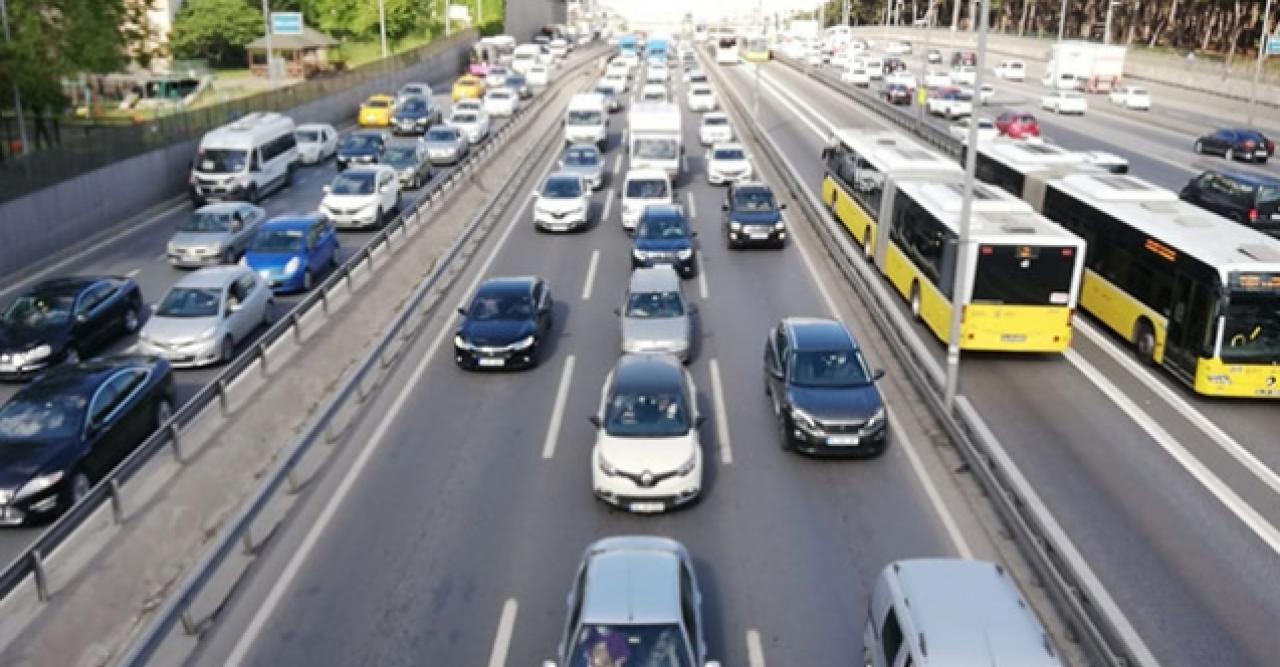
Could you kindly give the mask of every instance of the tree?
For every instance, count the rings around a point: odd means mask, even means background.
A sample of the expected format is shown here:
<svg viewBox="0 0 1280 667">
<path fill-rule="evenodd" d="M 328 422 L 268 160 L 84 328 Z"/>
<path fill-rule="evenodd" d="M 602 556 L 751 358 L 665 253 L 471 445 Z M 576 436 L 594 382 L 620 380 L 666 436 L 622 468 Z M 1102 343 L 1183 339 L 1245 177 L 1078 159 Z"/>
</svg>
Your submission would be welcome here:
<svg viewBox="0 0 1280 667">
<path fill-rule="evenodd" d="M 176 58 L 206 58 L 212 66 L 241 66 L 247 63 L 245 45 L 264 34 L 265 28 L 264 19 L 260 10 L 245 0 L 187 0 L 176 16 L 170 41 L 170 47 Z"/>
</svg>

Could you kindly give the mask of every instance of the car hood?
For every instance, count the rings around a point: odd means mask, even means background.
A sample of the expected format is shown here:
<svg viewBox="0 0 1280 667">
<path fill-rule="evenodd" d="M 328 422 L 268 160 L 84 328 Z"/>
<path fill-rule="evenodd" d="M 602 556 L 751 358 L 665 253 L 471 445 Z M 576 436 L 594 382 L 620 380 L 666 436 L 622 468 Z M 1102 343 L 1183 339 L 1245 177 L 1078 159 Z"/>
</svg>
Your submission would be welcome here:
<svg viewBox="0 0 1280 667">
<path fill-rule="evenodd" d="M 330 194 L 324 197 L 321 204 L 324 206 L 346 209 L 367 206 L 375 203 L 378 199 L 377 194 L 346 195 Z"/>
<path fill-rule="evenodd" d="M 244 257 L 247 264 L 255 271 L 281 269 L 291 260 L 296 257 L 301 261 L 305 261 L 305 254 L 292 252 L 269 252 L 251 251 L 246 253 Z"/>
<path fill-rule="evenodd" d="M 675 251 L 691 248 L 691 241 L 687 238 L 665 239 L 649 239 L 637 238 L 635 242 L 635 248 L 639 250 L 652 251 Z"/>
<path fill-rule="evenodd" d="M 717 171 L 739 171 L 744 170 L 749 167 L 749 160 L 713 160 L 709 162 L 709 169 Z"/>
<path fill-rule="evenodd" d="M 731 214 L 731 221 L 737 222 L 750 225 L 759 224 L 772 224 L 781 220 L 781 213 L 778 211 L 733 211 Z"/>
<path fill-rule="evenodd" d="M 72 443 L 67 441 L 47 440 L 8 439 L 0 436 L 0 488 L 15 491 L 32 478 L 48 471 L 55 460 L 64 456 L 72 449 Z"/>
<path fill-rule="evenodd" d="M 689 336 L 689 322 L 687 317 L 653 318 L 643 318 L 623 317 L 621 324 L 623 341 L 652 341 L 656 342 L 677 341 L 687 341 Z"/>
<path fill-rule="evenodd" d="M 226 244 L 232 236 L 229 232 L 176 232 L 169 242 L 174 247 L 182 248 L 209 247 Z"/>
<path fill-rule="evenodd" d="M 210 328 L 217 326 L 219 322 L 218 317 L 203 317 L 181 318 L 152 316 L 144 327 L 143 334 L 146 338 L 154 341 L 172 343 L 191 341 Z"/>
<path fill-rule="evenodd" d="M 460 148 L 461 144 L 461 141 L 425 141 L 424 145 L 428 151 L 453 150 Z"/>
<path fill-rule="evenodd" d="M 465 321 L 459 333 L 465 341 L 472 345 L 487 346 L 503 346 L 508 345 L 535 333 L 535 326 L 531 321 L 515 320 L 473 321 Z"/>
<path fill-rule="evenodd" d="M 653 438 L 637 437 L 614 437 L 601 429 L 597 443 L 598 453 L 617 469 L 633 474 L 640 474 L 647 470 L 656 474 L 675 470 L 689 460 L 698 446 L 696 429 L 690 429 L 685 435 Z"/>
<path fill-rule="evenodd" d="M 356 157 L 375 156 L 379 153 L 379 149 L 375 147 L 376 148 L 361 148 L 357 149 L 345 148 L 339 148 L 338 153 L 338 157 Z"/>
<path fill-rule="evenodd" d="M 13 352 L 23 352 L 42 344 L 50 344 L 56 353 L 65 343 L 68 331 L 65 327 L 34 328 L 0 325 L 0 352 L 8 353 Z"/>
<path fill-rule="evenodd" d="M 883 405 L 878 390 L 873 384 L 860 387 L 840 388 L 817 388 L 792 386 L 788 390 L 788 404 L 800 409 L 819 420 L 848 421 L 867 420 Z"/>
<path fill-rule="evenodd" d="M 536 206 L 538 210 L 553 213 L 563 213 L 576 210 L 586 205 L 588 200 L 584 197 L 562 198 L 550 198 L 544 197 L 538 199 Z"/>
</svg>

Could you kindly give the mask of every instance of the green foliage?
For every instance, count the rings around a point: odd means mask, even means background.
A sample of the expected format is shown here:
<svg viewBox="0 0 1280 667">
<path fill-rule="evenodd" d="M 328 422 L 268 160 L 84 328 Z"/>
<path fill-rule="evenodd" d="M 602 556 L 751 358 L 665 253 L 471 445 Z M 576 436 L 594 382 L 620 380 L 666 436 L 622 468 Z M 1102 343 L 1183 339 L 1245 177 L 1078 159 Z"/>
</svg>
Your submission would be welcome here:
<svg viewBox="0 0 1280 667">
<path fill-rule="evenodd" d="M 220 67 L 243 66 L 247 61 L 244 46 L 249 42 L 263 35 L 265 30 L 264 19 L 260 10 L 247 0 L 187 0 L 177 14 L 170 39 L 170 48 L 175 57 L 183 59 L 204 58 L 212 65 Z"/>
<path fill-rule="evenodd" d="M 377 0 L 310 0 L 302 4 L 305 18 L 309 24 L 333 36 L 360 39 L 379 37 L 379 9 Z M 426 31 L 435 19 L 435 13 L 440 11 L 438 3 L 421 0 L 384 0 L 387 36 L 391 40 Z"/>
</svg>

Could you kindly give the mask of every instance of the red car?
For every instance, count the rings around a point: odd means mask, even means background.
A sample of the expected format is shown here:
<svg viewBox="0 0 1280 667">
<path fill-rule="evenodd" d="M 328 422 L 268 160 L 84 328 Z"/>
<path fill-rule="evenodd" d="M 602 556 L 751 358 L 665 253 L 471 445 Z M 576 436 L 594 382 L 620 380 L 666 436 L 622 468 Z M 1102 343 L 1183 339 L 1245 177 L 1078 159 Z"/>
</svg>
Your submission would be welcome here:
<svg viewBox="0 0 1280 667">
<path fill-rule="evenodd" d="M 1031 137 L 1039 137 L 1041 133 L 1040 125 L 1035 117 L 1028 112 L 1008 111 L 999 115 L 994 122 L 1000 133 L 1016 139 Z"/>
</svg>

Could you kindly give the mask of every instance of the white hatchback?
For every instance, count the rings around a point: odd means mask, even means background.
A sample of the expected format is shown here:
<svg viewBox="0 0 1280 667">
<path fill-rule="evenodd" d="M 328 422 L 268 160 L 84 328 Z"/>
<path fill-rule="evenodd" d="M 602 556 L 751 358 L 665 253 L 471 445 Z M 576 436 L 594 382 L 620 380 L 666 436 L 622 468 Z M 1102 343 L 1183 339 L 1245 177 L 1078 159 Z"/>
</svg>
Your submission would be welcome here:
<svg viewBox="0 0 1280 667">
<path fill-rule="evenodd" d="M 1151 106 L 1151 98 L 1149 93 L 1146 89 L 1135 86 L 1124 86 L 1112 91 L 1109 95 L 1109 99 L 1112 104 L 1116 104 L 1128 109 L 1141 110 L 1150 110 Z"/>
<path fill-rule="evenodd" d="M 751 179 L 753 175 L 753 168 L 748 153 L 742 145 L 733 143 L 714 144 L 707 156 L 707 178 L 709 183 L 713 185 L 742 182 Z"/>
<path fill-rule="evenodd" d="M 483 109 L 490 117 L 508 117 L 514 114 L 518 105 L 518 95 L 513 91 L 503 88 L 489 90 L 486 94 L 483 103 Z"/>
<path fill-rule="evenodd" d="M 387 165 L 370 165 L 351 168 L 338 174 L 330 184 L 324 187 L 325 194 L 319 209 L 338 227 L 354 228 L 381 227 L 388 217 L 400 207 L 401 190 L 400 181 L 394 168 Z"/>
<path fill-rule="evenodd" d="M 1087 110 L 1087 102 L 1083 94 L 1075 91 L 1056 91 L 1041 98 L 1041 108 L 1052 111 L 1057 114 L 1072 113 L 1083 115 Z"/>
<path fill-rule="evenodd" d="M 709 85 L 692 85 L 687 95 L 687 103 L 690 111 L 712 111 L 716 110 L 718 105 L 715 94 Z"/>
<path fill-rule="evenodd" d="M 699 128 L 699 135 L 700 143 L 705 146 L 733 141 L 734 137 L 733 130 L 728 115 L 721 112 L 711 112 L 703 115 Z"/>
</svg>

